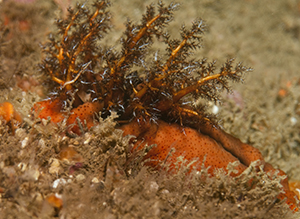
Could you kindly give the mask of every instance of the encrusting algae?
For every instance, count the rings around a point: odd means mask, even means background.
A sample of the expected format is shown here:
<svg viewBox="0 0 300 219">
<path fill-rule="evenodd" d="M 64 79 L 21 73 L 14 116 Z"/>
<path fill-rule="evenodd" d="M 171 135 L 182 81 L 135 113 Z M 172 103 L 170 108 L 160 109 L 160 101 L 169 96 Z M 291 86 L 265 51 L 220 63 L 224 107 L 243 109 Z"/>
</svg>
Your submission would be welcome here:
<svg viewBox="0 0 300 219">
<path fill-rule="evenodd" d="M 268 173 L 270 178 L 275 175 L 286 176 L 284 172 L 273 167 L 265 161 L 259 150 L 245 143 L 225 132 L 217 123 L 215 118 L 205 111 L 205 105 L 199 106 L 191 103 L 191 99 L 203 99 L 216 102 L 220 101 L 220 92 L 225 90 L 230 92 L 229 81 L 240 82 L 244 74 L 251 70 L 240 63 L 235 64 L 233 59 L 228 60 L 218 71 L 215 66 L 215 62 L 210 63 L 205 59 L 198 60 L 191 57 L 194 51 L 200 48 L 202 35 L 205 31 L 205 25 L 201 19 L 195 20 L 190 29 L 182 25 L 179 39 L 174 39 L 166 32 L 165 27 L 173 20 L 173 12 L 178 9 L 178 4 L 172 3 L 168 7 L 159 1 L 157 13 L 153 5 L 148 6 L 140 24 L 135 24 L 129 20 L 126 26 L 126 30 L 121 40 L 122 49 L 119 51 L 99 45 L 99 41 L 104 37 L 111 27 L 108 1 L 96 1 L 93 5 L 94 10 L 90 11 L 85 5 L 78 5 L 75 10 L 70 10 L 67 19 L 57 21 L 59 32 L 50 36 L 50 41 L 44 46 L 43 51 L 46 57 L 40 65 L 42 72 L 48 76 L 48 82 L 53 85 L 54 94 L 49 99 L 36 103 L 32 109 L 32 114 L 39 119 L 51 119 L 51 123 L 56 124 L 67 122 L 66 136 L 73 137 L 84 134 L 102 120 L 110 116 L 113 111 L 118 115 L 117 122 L 117 128 L 123 130 L 123 136 L 131 135 L 131 143 L 132 147 L 129 151 L 133 156 L 140 151 L 147 151 L 143 159 L 145 165 L 158 169 L 165 169 L 171 173 L 176 173 L 179 156 L 183 157 L 186 162 L 190 164 L 188 172 L 195 170 L 201 171 L 202 163 L 209 168 L 208 173 L 213 176 L 216 169 L 220 168 L 227 172 L 228 164 L 235 162 L 234 171 L 230 172 L 231 177 L 240 176 L 254 161 L 258 161 L 257 172 L 262 165 L 264 171 Z M 281 200 L 285 200 L 292 210 L 297 211 L 298 207 L 294 192 L 290 191 L 287 177 L 280 181 L 284 191 L 277 198 Z M 166 49 L 165 54 L 151 53 L 151 47 L 155 40 L 163 43 Z"/>
</svg>

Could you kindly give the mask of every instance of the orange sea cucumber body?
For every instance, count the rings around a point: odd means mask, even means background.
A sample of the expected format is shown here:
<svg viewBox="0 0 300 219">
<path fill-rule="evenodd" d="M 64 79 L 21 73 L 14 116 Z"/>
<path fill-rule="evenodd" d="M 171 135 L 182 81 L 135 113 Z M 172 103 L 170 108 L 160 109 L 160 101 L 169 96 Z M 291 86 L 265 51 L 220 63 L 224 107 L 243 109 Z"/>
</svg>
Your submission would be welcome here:
<svg viewBox="0 0 300 219">
<path fill-rule="evenodd" d="M 153 124 L 148 128 L 142 129 L 138 123 L 135 121 L 119 128 L 124 131 L 124 135 L 131 135 L 138 136 L 137 141 L 133 150 L 137 149 L 137 147 L 142 148 L 147 144 L 148 145 L 157 144 L 147 154 L 144 158 L 145 160 L 150 159 L 152 160 L 145 164 L 156 168 L 157 167 L 164 162 L 173 147 L 175 150 L 172 154 L 172 151 L 167 161 L 173 169 L 176 162 L 179 156 L 183 156 L 189 163 L 195 159 L 199 159 L 194 165 L 198 171 L 201 167 L 201 163 L 206 155 L 205 164 L 206 167 L 212 166 L 208 170 L 211 175 L 216 168 L 226 168 L 229 162 L 240 161 L 226 150 L 216 141 L 208 136 L 188 127 L 182 127 L 176 124 L 171 125 L 159 120 L 157 124 Z M 237 175 L 243 172 L 247 167 L 243 164 L 239 162 L 238 166 L 236 168 L 238 174 L 232 174 Z"/>
<path fill-rule="evenodd" d="M 212 175 L 216 169 L 221 168 L 227 172 L 227 165 L 238 160 L 238 164 L 235 168 L 236 172 L 231 172 L 231 176 L 236 176 L 241 174 L 250 164 L 252 162 L 259 160 L 260 164 L 264 165 L 264 171 L 270 173 L 271 175 L 278 171 L 278 175 L 285 176 L 287 175 L 281 170 L 275 169 L 270 164 L 265 162 L 263 157 L 259 150 L 247 144 L 243 143 L 238 139 L 226 133 L 220 129 L 216 128 L 212 131 L 210 131 L 210 135 L 214 135 L 216 139 L 215 139 L 208 135 L 199 132 L 189 127 L 182 127 L 177 124 L 171 124 L 161 121 L 143 126 L 142 126 L 135 120 L 130 123 L 119 128 L 124 131 L 123 135 L 132 135 L 137 136 L 136 141 L 132 150 L 142 150 L 146 145 L 157 144 L 144 156 L 145 164 L 155 168 L 159 168 L 161 164 L 166 163 L 171 170 L 175 168 L 175 163 L 178 162 L 178 157 L 183 156 L 186 161 L 191 162 L 197 158 L 199 160 L 190 166 L 190 168 L 196 167 L 196 170 L 201 170 L 201 164 L 205 155 L 206 157 L 204 163 L 205 167 L 210 167 L 207 172 Z M 277 197 L 282 200 L 286 198 L 286 202 L 292 210 L 298 211 L 295 199 L 295 193 L 290 190 L 287 176 L 281 183 L 285 193 L 282 193 Z M 170 154 L 170 152 L 173 147 L 176 151 Z"/>
</svg>

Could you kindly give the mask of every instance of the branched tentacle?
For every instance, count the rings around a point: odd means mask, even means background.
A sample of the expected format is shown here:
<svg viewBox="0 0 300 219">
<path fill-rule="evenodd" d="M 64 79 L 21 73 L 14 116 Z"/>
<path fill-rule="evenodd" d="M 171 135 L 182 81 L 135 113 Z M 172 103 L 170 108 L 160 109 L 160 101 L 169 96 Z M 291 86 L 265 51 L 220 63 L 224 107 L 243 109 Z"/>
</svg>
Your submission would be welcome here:
<svg viewBox="0 0 300 219">
<path fill-rule="evenodd" d="M 248 70 L 240 64 L 233 68 L 233 59 L 226 62 L 216 74 L 215 62 L 208 63 L 206 59 L 198 60 L 188 58 L 198 49 L 201 48 L 202 36 L 205 30 L 205 23 L 200 19 L 195 20 L 190 28 L 182 25 L 179 39 L 172 39 L 166 30 L 166 26 L 173 20 L 173 13 L 178 8 L 178 4 L 172 4 L 165 6 L 162 2 L 158 2 L 158 10 L 152 5 L 148 6 L 140 24 L 135 24 L 129 21 L 126 26 L 126 30 L 121 40 L 122 50 L 117 52 L 111 48 L 102 48 L 98 46 L 97 40 L 101 39 L 110 27 L 110 14 L 106 9 L 109 5 L 108 1 L 98 1 L 93 5 L 94 11 L 90 12 L 86 6 L 78 5 L 76 10 L 70 10 L 70 16 L 65 20 L 58 20 L 57 25 L 59 29 L 60 39 L 50 38 L 50 42 L 45 46 L 44 51 L 47 55 L 41 66 L 42 71 L 49 75 L 52 81 L 59 85 L 60 92 L 79 90 L 76 102 L 73 106 L 78 106 L 88 101 L 100 102 L 102 118 L 108 116 L 111 111 L 116 111 L 119 115 L 120 120 L 130 120 L 136 118 L 152 121 L 160 119 L 170 122 L 177 122 L 181 125 L 194 126 L 194 121 L 213 122 L 212 118 L 205 112 L 204 108 L 196 108 L 185 102 L 186 97 L 190 95 L 194 98 L 204 98 L 216 102 L 220 101 L 219 94 L 221 90 L 230 90 L 228 80 L 240 81 L 244 72 Z M 153 62 L 145 58 L 156 37 L 166 46 L 165 54 L 161 55 L 156 51 Z M 136 66 L 140 68 L 139 72 L 132 70 Z M 145 74 L 141 78 L 141 73 Z M 90 98 L 84 97 L 90 95 Z"/>
<path fill-rule="evenodd" d="M 44 50 L 47 55 L 47 57 L 41 66 L 43 70 L 47 72 L 53 81 L 59 84 L 61 89 L 66 90 L 74 90 L 76 86 L 72 86 L 79 78 L 91 62 L 90 55 L 94 50 L 95 43 L 95 39 L 99 39 L 103 37 L 101 33 L 105 33 L 109 27 L 110 16 L 106 9 L 109 3 L 105 1 L 94 3 L 95 11 L 91 13 L 79 4 L 76 12 L 70 9 L 70 14 L 67 20 L 58 20 L 57 23 L 61 36 L 61 40 L 57 40 L 50 36 L 50 44 L 48 44 Z M 88 28 L 82 24 L 89 23 Z M 84 56 L 89 56 L 89 58 L 85 58 Z"/>
</svg>

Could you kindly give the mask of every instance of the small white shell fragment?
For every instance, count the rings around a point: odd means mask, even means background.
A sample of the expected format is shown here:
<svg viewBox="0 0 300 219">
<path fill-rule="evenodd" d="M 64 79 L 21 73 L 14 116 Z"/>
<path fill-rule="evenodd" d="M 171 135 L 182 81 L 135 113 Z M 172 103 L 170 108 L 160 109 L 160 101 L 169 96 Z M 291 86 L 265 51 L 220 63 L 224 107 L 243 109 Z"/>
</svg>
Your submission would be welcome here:
<svg viewBox="0 0 300 219">
<path fill-rule="evenodd" d="M 25 148 L 28 144 L 29 139 L 30 138 L 26 137 L 22 140 L 21 144 L 21 148 Z"/>
<path fill-rule="evenodd" d="M 150 191 L 154 193 L 156 193 L 159 188 L 159 186 L 155 181 L 151 181 L 150 184 Z"/>
<path fill-rule="evenodd" d="M 42 121 L 41 119 L 43 125 L 46 126 L 48 124 L 48 120 L 47 120 L 43 118 L 42 117 Z"/>
<path fill-rule="evenodd" d="M 27 166 L 25 163 L 20 162 L 18 165 L 18 167 L 22 173 L 23 172 L 26 170 Z"/>
<path fill-rule="evenodd" d="M 40 175 L 40 173 L 38 169 L 37 168 L 34 172 L 33 176 L 36 181 L 37 181 Z"/>
<path fill-rule="evenodd" d="M 63 136 L 61 140 L 62 141 L 63 141 L 70 139 L 66 136 Z"/>
<path fill-rule="evenodd" d="M 77 181 L 81 181 L 85 179 L 86 177 L 82 174 L 78 174 L 76 177 L 76 178 Z"/>
<path fill-rule="evenodd" d="M 55 193 L 55 197 L 61 199 L 63 198 L 61 194 Z"/>
<path fill-rule="evenodd" d="M 60 179 L 56 179 L 53 183 L 53 186 L 51 187 L 56 188 L 60 185 L 65 185 L 67 183 L 65 179 L 61 178 Z"/>
<path fill-rule="evenodd" d="M 90 140 L 91 142 L 92 137 L 89 133 L 85 133 L 84 137 L 85 137 L 86 140 L 84 142 L 85 146 L 87 144 L 89 144 Z"/>
<path fill-rule="evenodd" d="M 290 120 L 291 124 L 294 125 L 297 123 L 297 119 L 295 117 L 291 117 Z"/>
<path fill-rule="evenodd" d="M 92 180 L 92 183 L 99 183 L 98 177 L 97 179 L 95 176 Z"/>
<path fill-rule="evenodd" d="M 215 105 L 213 105 L 212 109 L 212 113 L 215 114 L 217 114 L 219 111 L 219 107 Z"/>
<path fill-rule="evenodd" d="M 98 178 L 96 177 L 95 176 L 92 180 L 92 183 L 99 183 L 100 182 Z"/>
<path fill-rule="evenodd" d="M 163 194 L 169 194 L 170 192 L 166 189 L 164 189 L 160 192 Z"/>
<path fill-rule="evenodd" d="M 51 158 L 50 161 L 51 167 L 50 165 L 49 172 L 51 174 L 58 174 L 58 173 L 60 169 L 60 165 L 59 160 L 55 158 Z"/>
</svg>

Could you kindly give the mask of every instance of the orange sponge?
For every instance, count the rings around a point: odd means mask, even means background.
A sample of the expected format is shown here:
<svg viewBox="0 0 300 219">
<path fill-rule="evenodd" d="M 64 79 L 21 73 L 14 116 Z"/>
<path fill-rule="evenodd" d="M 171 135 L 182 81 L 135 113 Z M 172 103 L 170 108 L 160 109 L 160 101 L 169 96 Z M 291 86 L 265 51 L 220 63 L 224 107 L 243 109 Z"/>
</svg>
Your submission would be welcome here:
<svg viewBox="0 0 300 219">
<path fill-rule="evenodd" d="M 22 118 L 18 112 L 17 113 L 13 105 L 9 102 L 2 102 L 4 103 L 0 103 L 0 117 L 2 117 L 11 127 L 12 132 L 14 133 L 15 130 L 20 123 L 22 123 Z"/>
</svg>

